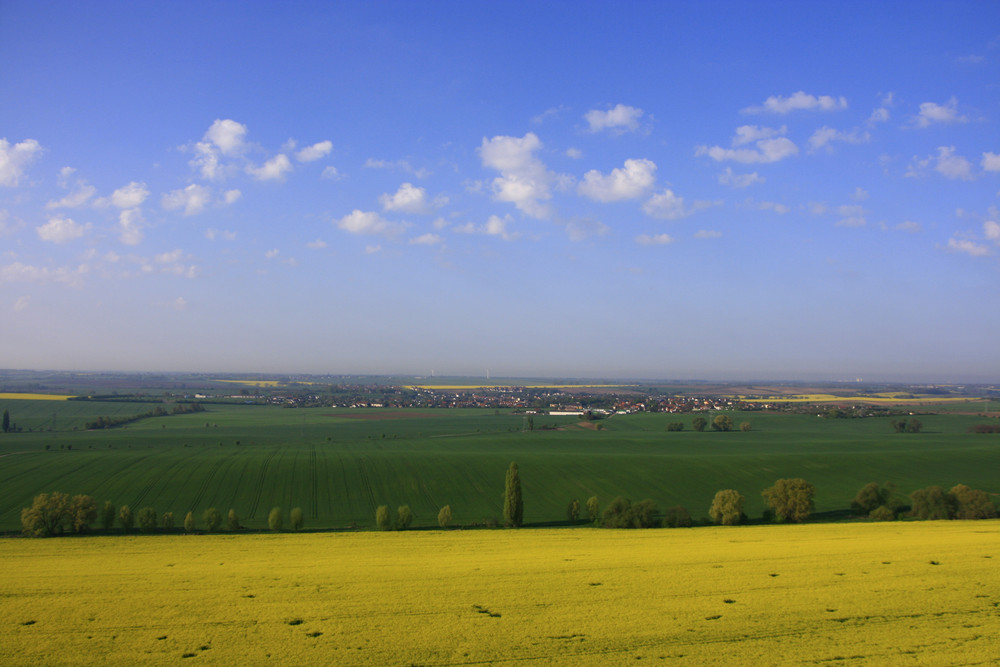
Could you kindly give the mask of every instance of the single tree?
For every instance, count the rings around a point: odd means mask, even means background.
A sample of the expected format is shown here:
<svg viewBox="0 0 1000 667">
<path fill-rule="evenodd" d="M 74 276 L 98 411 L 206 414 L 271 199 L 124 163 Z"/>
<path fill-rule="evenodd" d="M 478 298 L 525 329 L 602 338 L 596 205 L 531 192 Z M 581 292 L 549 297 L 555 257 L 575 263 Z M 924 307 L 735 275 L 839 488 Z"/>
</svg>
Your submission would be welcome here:
<svg viewBox="0 0 1000 667">
<path fill-rule="evenodd" d="M 954 518 L 955 510 L 955 499 L 940 486 L 936 485 L 914 491 L 911 495 L 911 512 L 913 516 L 925 520 L 941 520 Z"/>
<path fill-rule="evenodd" d="M 871 511 L 868 515 L 869 519 L 876 521 L 892 521 L 897 519 L 897 513 L 892 509 L 884 504 Z"/>
<path fill-rule="evenodd" d="M 579 518 L 581 509 L 580 504 L 578 500 L 574 498 L 569 504 L 567 510 L 567 519 L 572 523 L 578 522 Z"/>
<path fill-rule="evenodd" d="M 215 532 L 222 526 L 222 514 L 215 508 L 213 507 L 206 510 L 203 515 L 203 522 L 208 532 Z"/>
<path fill-rule="evenodd" d="M 872 482 L 867 484 L 859 490 L 851 504 L 852 511 L 862 515 L 867 515 L 877 508 L 884 505 L 888 502 L 890 493 L 888 488 L 881 486 L 878 483 Z"/>
<path fill-rule="evenodd" d="M 376 510 L 375 517 L 378 530 L 387 531 L 391 529 L 391 520 L 389 508 L 387 505 L 380 505 Z"/>
<path fill-rule="evenodd" d="M 137 514 L 137 520 L 140 530 L 147 533 L 154 531 L 157 525 L 158 516 L 154 508 L 148 506 L 139 510 Z"/>
<path fill-rule="evenodd" d="M 118 517 L 119 515 L 119 522 L 124 532 L 131 530 L 134 524 L 134 516 L 128 505 L 123 505 L 119 510 Z"/>
<path fill-rule="evenodd" d="M 304 517 L 302 509 L 298 507 L 291 509 L 289 517 L 290 528 L 294 531 L 298 531 L 302 529 L 304 524 Z"/>
<path fill-rule="evenodd" d="M 912 418 L 906 425 L 906 433 L 919 433 L 922 428 L 922 422 L 916 418 Z"/>
<path fill-rule="evenodd" d="M 893 420 L 890 422 L 896 433 L 902 433 L 906 431 L 907 423 L 905 420 Z"/>
<path fill-rule="evenodd" d="M 703 417 L 695 417 L 692 421 L 692 426 L 695 431 L 699 432 L 703 432 L 708 424 L 707 420 Z"/>
<path fill-rule="evenodd" d="M 740 426 L 740 430 L 743 432 L 747 432 L 751 431 L 751 424 L 748 422 L 741 422 Z"/>
<path fill-rule="evenodd" d="M 280 507 L 273 507 L 268 516 L 268 526 L 273 531 L 281 531 L 283 527 L 283 514 Z"/>
<path fill-rule="evenodd" d="M 678 432 L 683 431 L 684 426 L 683 422 L 671 422 L 667 424 L 666 429 L 669 432 Z"/>
<path fill-rule="evenodd" d="M 184 530 L 189 533 L 194 532 L 196 526 L 193 511 L 188 511 L 185 517 L 184 522 Z"/>
<path fill-rule="evenodd" d="M 42 493 L 35 497 L 31 507 L 22 509 L 21 517 L 23 532 L 27 535 L 39 537 L 46 537 L 60 534 L 70 517 L 70 500 L 67 494 L 55 492 L 50 494 Z"/>
<path fill-rule="evenodd" d="M 97 504 L 90 495 L 77 495 L 72 498 L 69 508 L 69 516 L 73 531 L 78 534 L 89 531 L 91 524 L 97 519 L 98 511 Z"/>
<path fill-rule="evenodd" d="M 523 516 L 523 503 L 521 489 L 521 482 L 519 476 L 519 471 L 516 462 L 512 462 L 509 467 L 506 476 L 504 499 L 504 525 L 507 527 L 521 527 Z"/>
<path fill-rule="evenodd" d="M 449 505 L 445 505 L 440 510 L 437 518 L 439 526 L 443 529 L 446 529 L 452 520 L 452 511 Z"/>
<path fill-rule="evenodd" d="M 172 532 L 174 528 L 174 516 L 173 512 L 167 511 L 162 515 L 161 524 L 162 527 L 165 532 Z"/>
<path fill-rule="evenodd" d="M 709 510 L 709 515 L 716 524 L 727 525 L 736 525 L 742 522 L 743 516 L 743 505 L 745 498 L 738 491 L 731 489 L 719 490 L 714 497 Z"/>
<path fill-rule="evenodd" d="M 970 520 L 995 518 L 997 514 L 996 508 L 987 493 L 981 490 L 972 489 L 966 485 L 960 484 L 952 488 L 949 493 L 955 508 L 954 519 Z"/>
<path fill-rule="evenodd" d="M 402 505 L 397 508 L 397 521 L 396 526 L 397 530 L 406 530 L 411 525 L 413 518 L 413 514 L 411 508 L 407 505 Z"/>
<path fill-rule="evenodd" d="M 727 415 L 721 414 L 715 417 L 712 421 L 712 426 L 713 430 L 724 431 L 730 431 L 733 427 L 733 421 L 731 417 Z"/>
<path fill-rule="evenodd" d="M 101 526 L 106 532 L 111 530 L 114 526 L 117 513 L 115 507 L 109 499 L 104 504 L 101 510 Z"/>
<path fill-rule="evenodd" d="M 763 491 L 762 495 L 766 502 L 774 511 L 776 517 L 782 521 L 801 522 L 808 518 L 814 508 L 814 501 L 815 489 L 813 485 L 800 478 L 777 480 L 773 486 Z"/>
<path fill-rule="evenodd" d="M 228 526 L 229 530 L 233 531 L 237 531 L 241 528 L 238 516 L 234 509 L 231 508 L 228 512 L 227 518 L 228 522 Z"/>
<path fill-rule="evenodd" d="M 586 502 L 586 507 L 588 515 L 589 521 L 596 524 L 600 516 L 600 511 L 599 502 L 597 496 L 591 496 Z"/>
</svg>

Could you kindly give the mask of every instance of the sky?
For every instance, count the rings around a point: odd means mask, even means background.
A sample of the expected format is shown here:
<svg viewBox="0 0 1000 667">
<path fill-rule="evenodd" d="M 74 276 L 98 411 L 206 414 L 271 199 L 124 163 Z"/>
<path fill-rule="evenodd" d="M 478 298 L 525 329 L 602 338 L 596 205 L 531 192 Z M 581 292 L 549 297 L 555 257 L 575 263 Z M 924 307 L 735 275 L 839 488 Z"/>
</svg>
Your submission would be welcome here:
<svg viewBox="0 0 1000 667">
<path fill-rule="evenodd" d="M 0 367 L 30 369 L 436 375 L 666 379 L 998 382 L 1000 366 L 1000 2 L 938 2 L 61 2 L 1 0 L 0 25 Z"/>
</svg>

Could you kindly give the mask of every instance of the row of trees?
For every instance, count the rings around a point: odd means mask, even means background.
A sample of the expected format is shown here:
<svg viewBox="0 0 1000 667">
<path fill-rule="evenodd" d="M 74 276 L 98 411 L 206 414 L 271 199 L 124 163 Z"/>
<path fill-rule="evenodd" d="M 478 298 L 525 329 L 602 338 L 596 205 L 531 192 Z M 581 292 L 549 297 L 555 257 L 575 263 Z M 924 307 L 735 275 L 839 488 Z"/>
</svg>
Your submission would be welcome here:
<svg viewBox="0 0 1000 667">
<path fill-rule="evenodd" d="M 76 495 L 71 497 L 67 494 L 55 492 L 38 494 L 33 500 L 32 506 L 22 510 L 21 517 L 23 534 L 38 537 L 49 537 L 71 532 L 77 534 L 89 532 L 93 524 L 98 523 L 105 532 L 111 532 L 117 526 L 124 532 L 131 532 L 137 527 L 141 532 L 150 533 L 159 529 L 168 533 L 175 529 L 175 520 L 173 512 L 166 512 L 161 515 L 152 507 L 144 507 L 135 512 L 126 504 L 118 508 L 110 501 L 106 501 L 100 508 L 90 495 Z M 242 529 L 239 518 L 234 509 L 230 509 L 225 518 L 217 508 L 209 508 L 202 514 L 202 525 L 207 532 L 219 532 L 224 522 L 230 531 Z M 281 508 L 274 507 L 267 518 L 270 530 L 280 531 L 284 529 L 284 516 Z M 296 531 L 303 529 L 304 520 L 301 508 L 294 508 L 289 515 L 289 527 Z M 193 511 L 188 511 L 184 519 L 183 527 L 186 532 L 195 532 L 198 527 Z"/>
<path fill-rule="evenodd" d="M 146 412 L 129 416 L 119 417 L 99 416 L 94 421 L 86 422 L 84 427 L 88 430 L 105 429 L 117 427 L 138 421 L 142 419 L 203 412 L 205 408 L 199 403 L 180 404 L 174 406 L 173 410 L 167 411 L 164 407 L 160 406 Z"/>
<path fill-rule="evenodd" d="M 945 520 L 949 519 L 972 520 L 996 518 L 997 510 L 990 497 L 985 491 L 974 489 L 959 483 L 946 492 L 942 486 L 936 485 L 914 491 L 908 498 L 901 495 L 891 483 L 880 484 L 872 482 L 866 485 L 859 491 L 852 503 L 852 511 L 875 520 L 896 520 L 907 508 L 907 500 L 909 500 L 909 514 L 916 518 L 926 520 Z"/>
<path fill-rule="evenodd" d="M 731 431 L 734 427 L 734 423 L 732 419 L 729 415 L 721 414 L 713 418 L 711 422 L 703 417 L 695 417 L 692 421 L 692 428 L 698 432 L 703 432 L 710 423 L 712 430 L 718 431 Z M 667 424 L 666 430 L 672 432 L 684 431 L 684 422 L 672 422 Z M 746 432 L 751 430 L 751 424 L 748 422 L 741 422 L 739 428 L 741 431 Z"/>
</svg>

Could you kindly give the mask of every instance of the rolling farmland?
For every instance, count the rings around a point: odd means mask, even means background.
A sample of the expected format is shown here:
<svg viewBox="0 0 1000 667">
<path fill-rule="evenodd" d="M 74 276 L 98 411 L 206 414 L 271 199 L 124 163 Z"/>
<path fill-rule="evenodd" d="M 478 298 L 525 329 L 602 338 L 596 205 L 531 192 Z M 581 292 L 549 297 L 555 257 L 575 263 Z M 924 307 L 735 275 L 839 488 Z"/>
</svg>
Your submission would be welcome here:
<svg viewBox="0 0 1000 667">
<path fill-rule="evenodd" d="M 1000 595 L 995 584 L 1000 547 L 1000 522 L 929 522 L 759 526 L 639 531 L 561 529 L 292 535 L 280 534 L 0 540 L 0 661 L 7 665 L 118 664 L 292 664 L 398 665 L 539 664 L 598 665 L 670 661 L 674 665 L 790 664 L 911 665 L 995 664 L 999 657 Z"/>
<path fill-rule="evenodd" d="M 504 472 L 511 459 L 519 462 L 524 487 L 526 524 L 563 522 L 568 501 L 597 495 L 604 505 L 618 495 L 636 500 L 651 498 L 662 508 L 681 504 L 696 518 L 704 516 L 716 490 L 734 487 L 747 497 L 747 514 L 758 517 L 764 506 L 759 492 L 781 477 L 805 477 L 817 487 L 817 512 L 845 510 L 859 487 L 870 481 L 892 481 L 905 493 L 928 485 L 964 483 L 994 493 L 999 491 L 994 471 L 1000 467 L 1000 439 L 965 432 L 980 417 L 960 414 L 923 415 L 924 433 L 895 434 L 887 418 L 828 420 L 809 415 L 733 413 L 734 422 L 751 421 L 751 432 L 665 432 L 666 423 L 680 419 L 690 425 L 691 416 L 656 414 L 617 415 L 600 423 L 603 429 L 585 428 L 576 417 L 535 416 L 534 431 L 524 431 L 525 417 L 507 411 L 298 408 L 213 403 L 202 413 L 145 419 L 122 428 L 86 432 L 82 424 L 100 415 L 122 417 L 150 410 L 160 403 L 6 400 L 1 404 L 25 430 L 0 437 L 0 530 L 18 531 L 20 511 L 40 492 L 86 493 L 97 500 L 174 512 L 179 521 L 189 509 L 198 519 L 206 508 L 235 509 L 245 527 L 264 528 L 270 507 L 303 508 L 307 528 L 323 529 L 372 526 L 375 506 L 409 504 L 415 513 L 414 527 L 435 526 L 438 508 L 451 504 L 456 525 L 471 525 L 500 515 Z"/>
</svg>

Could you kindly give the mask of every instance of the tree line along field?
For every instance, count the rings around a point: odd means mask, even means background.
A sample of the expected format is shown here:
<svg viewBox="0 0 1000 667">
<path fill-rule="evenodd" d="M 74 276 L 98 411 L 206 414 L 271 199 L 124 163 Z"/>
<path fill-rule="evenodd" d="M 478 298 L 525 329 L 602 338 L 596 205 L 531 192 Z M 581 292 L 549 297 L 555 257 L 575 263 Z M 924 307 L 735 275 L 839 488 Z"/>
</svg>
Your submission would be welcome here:
<svg viewBox="0 0 1000 667">
<path fill-rule="evenodd" d="M 287 409 L 273 406 L 208 404 L 205 412 L 146 419 L 119 428 L 87 431 L 82 426 L 98 416 L 122 417 L 147 411 L 163 403 L 5 400 L 1 406 L 22 431 L 0 435 L 0 530 L 19 531 L 21 511 L 41 492 L 91 495 L 97 501 L 173 512 L 178 522 L 190 510 L 199 520 L 204 509 L 235 510 L 243 527 L 263 529 L 271 507 L 303 508 L 306 529 L 373 527 L 375 507 L 408 504 L 414 513 L 413 527 L 434 527 L 440 506 L 451 505 L 454 525 L 480 524 L 501 516 L 504 476 L 509 462 L 518 461 L 523 488 L 525 525 L 564 522 L 568 502 L 596 495 L 604 506 L 617 496 L 654 500 L 661 509 L 682 504 L 696 519 L 705 516 L 716 490 L 733 487 L 747 497 L 746 514 L 759 517 L 765 506 L 759 493 L 780 478 L 801 477 L 816 486 L 816 512 L 846 510 L 859 488 L 870 481 L 895 483 L 903 494 L 931 485 L 965 484 L 994 494 L 1000 490 L 995 472 L 1000 466 L 1000 436 L 966 433 L 984 418 L 961 414 L 921 414 L 922 433 L 895 433 L 888 418 L 824 419 L 811 415 L 730 413 L 736 424 L 749 421 L 750 432 L 693 432 L 689 426 L 694 416 L 645 413 L 620 415 L 586 426 L 575 417 L 535 415 L 534 430 L 526 431 L 524 416 L 500 410 Z M 667 423 L 685 421 L 685 431 L 666 432 Z"/>
<path fill-rule="evenodd" d="M 399 533 L 347 533 L 90 537 L 62 540 L 0 540 L 0 662 L 8 665 L 150 664 L 264 664 L 411 665 L 526 664 L 597 665 L 617 664 L 744 665 L 777 664 L 916 665 L 996 665 L 1000 627 L 1000 593 L 996 586 L 996 562 L 1000 555 L 997 520 L 747 526 L 655 531 L 580 530 L 434 531 Z"/>
</svg>

